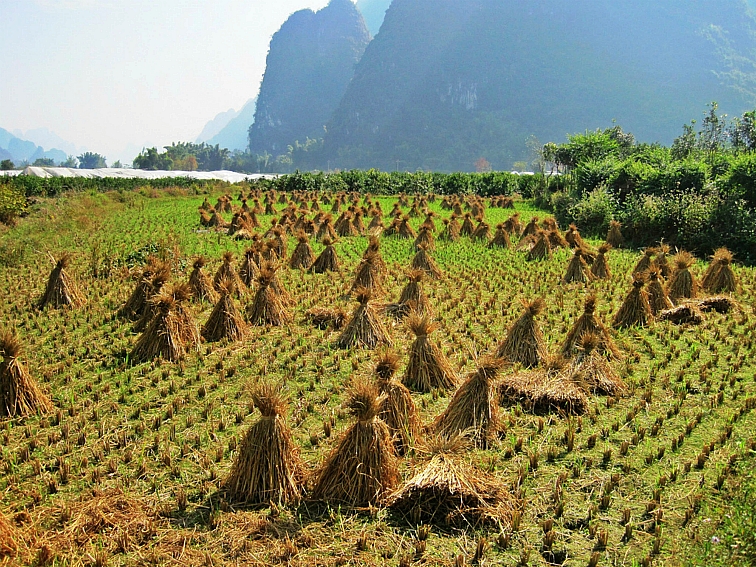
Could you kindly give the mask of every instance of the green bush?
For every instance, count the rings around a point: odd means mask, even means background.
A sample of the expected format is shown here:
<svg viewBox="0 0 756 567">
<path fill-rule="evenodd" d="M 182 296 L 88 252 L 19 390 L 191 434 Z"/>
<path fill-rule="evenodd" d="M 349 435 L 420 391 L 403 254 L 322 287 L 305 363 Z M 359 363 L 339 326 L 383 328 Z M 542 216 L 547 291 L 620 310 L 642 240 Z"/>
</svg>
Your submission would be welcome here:
<svg viewBox="0 0 756 567">
<path fill-rule="evenodd" d="M 0 185 L 0 223 L 8 225 L 14 225 L 17 218 L 26 211 L 27 201 L 26 196 L 18 189 L 8 182 L 2 182 Z"/>
<path fill-rule="evenodd" d="M 571 205 L 567 211 L 567 215 L 570 221 L 577 225 L 580 231 L 587 235 L 595 237 L 604 237 L 607 233 L 610 221 L 613 220 L 616 213 L 616 204 L 610 194 L 603 185 L 592 191 L 583 199 L 578 202 Z"/>
</svg>

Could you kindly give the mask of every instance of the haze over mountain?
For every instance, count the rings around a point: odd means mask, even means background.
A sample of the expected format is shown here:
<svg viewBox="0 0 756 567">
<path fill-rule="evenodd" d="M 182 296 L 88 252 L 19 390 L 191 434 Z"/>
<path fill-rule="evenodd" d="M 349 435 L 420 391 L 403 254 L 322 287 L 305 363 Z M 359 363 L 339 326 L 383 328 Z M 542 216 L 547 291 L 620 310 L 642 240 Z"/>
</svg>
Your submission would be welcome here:
<svg viewBox="0 0 756 567">
<path fill-rule="evenodd" d="M 215 136 L 227 126 L 229 122 L 238 116 L 238 112 L 233 109 L 228 109 L 230 110 L 218 114 L 204 126 L 202 131 L 195 141 L 198 143 L 206 142 Z"/>
<path fill-rule="evenodd" d="M 287 146 L 297 140 L 303 142 L 308 138 L 323 138 L 324 126 L 337 107 L 354 73 L 354 69 L 371 39 L 363 18 L 351 0 L 332 0 L 321 11 L 302 10 L 292 14 L 271 40 L 265 74 L 260 88 L 254 122 L 249 131 L 249 147 L 255 153 L 284 154 Z"/>
<path fill-rule="evenodd" d="M 18 165 L 24 162 L 32 163 L 36 160 L 41 158 L 52 159 L 56 165 L 67 159 L 67 154 L 59 149 L 54 148 L 47 150 L 32 141 L 21 138 L 0 127 L 0 160 L 10 159 L 14 164 Z M 43 133 L 53 134 L 43 129 Z"/>
<path fill-rule="evenodd" d="M 243 150 L 247 148 L 248 144 L 248 132 L 251 125 L 254 121 L 254 117 L 256 106 L 256 97 L 248 101 L 237 114 L 223 129 L 207 141 L 211 145 L 219 145 L 224 148 L 232 150 Z"/>
<path fill-rule="evenodd" d="M 368 47 L 341 102 L 328 125 L 323 158 L 340 167 L 421 168 L 468 171 L 479 157 L 486 157 L 496 168 L 510 168 L 513 162 L 527 157 L 525 139 L 532 134 L 542 141 L 563 141 L 566 134 L 611 125 L 614 120 L 642 140 L 668 143 L 681 132 L 682 125 L 700 116 L 707 103 L 717 100 L 721 110 L 736 115 L 754 106 L 755 97 L 756 23 L 744 0 L 637 0 L 629 3 L 612 0 L 529 0 L 393 0 L 380 32 Z"/>
<path fill-rule="evenodd" d="M 384 19 L 386 11 L 391 3 L 391 0 L 357 0 L 356 5 L 365 19 L 366 24 L 370 32 L 374 36 L 377 34 Z"/>
</svg>

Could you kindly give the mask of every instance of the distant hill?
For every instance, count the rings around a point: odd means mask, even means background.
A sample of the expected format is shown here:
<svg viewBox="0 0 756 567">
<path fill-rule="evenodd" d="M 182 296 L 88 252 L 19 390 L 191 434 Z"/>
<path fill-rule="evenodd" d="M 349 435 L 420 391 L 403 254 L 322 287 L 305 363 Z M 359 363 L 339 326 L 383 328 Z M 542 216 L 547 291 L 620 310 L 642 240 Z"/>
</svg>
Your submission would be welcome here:
<svg viewBox="0 0 756 567">
<path fill-rule="evenodd" d="M 357 0 L 356 5 L 365 19 L 366 24 L 371 34 L 375 36 L 378 32 L 383 22 L 386 11 L 391 3 L 391 0 Z"/>
<path fill-rule="evenodd" d="M 248 132 L 250 127 L 254 120 L 256 105 L 256 98 L 249 100 L 221 130 L 207 141 L 211 145 L 220 145 L 220 147 L 232 150 L 243 150 L 247 148 L 248 144 Z"/>
<path fill-rule="evenodd" d="M 249 148 L 256 154 L 267 152 L 273 155 L 285 153 L 287 146 L 298 140 L 304 142 L 306 138 L 323 138 L 324 126 L 339 104 L 354 73 L 354 69 L 371 38 L 362 16 L 351 0 L 331 0 L 327 6 L 316 13 L 310 10 L 302 10 L 291 15 L 272 39 L 255 112 L 254 122 L 249 130 Z"/>
<path fill-rule="evenodd" d="M 566 134 L 612 125 L 613 119 L 642 140 L 668 143 L 681 132 L 682 125 L 701 116 L 707 103 L 717 100 L 723 113 L 738 114 L 756 105 L 756 21 L 745 0 L 636 0 L 629 2 L 594 0 L 393 0 L 379 33 L 367 48 L 336 111 L 328 123 L 323 158 L 339 168 L 364 167 L 449 170 L 470 170 L 477 159 L 484 156 L 495 168 L 508 169 L 516 161 L 528 158 L 525 141 L 532 134 L 542 141 L 563 141 Z M 279 125 L 277 115 L 270 111 L 275 101 L 290 101 L 294 91 L 309 99 L 316 88 L 271 92 L 258 110 L 261 124 Z M 325 85 L 329 81 L 317 73 L 306 77 Z M 273 77 L 274 47 L 272 43 L 268 67 Z"/>
<path fill-rule="evenodd" d="M 47 150 L 31 141 L 22 139 L 0 127 L 0 154 L 0 159 L 10 159 L 17 165 L 23 162 L 33 163 L 37 159 L 44 158 L 51 159 L 57 164 L 67 159 L 67 154 L 61 150 L 55 149 Z"/>
<path fill-rule="evenodd" d="M 238 112 L 233 109 L 229 109 L 228 111 L 219 113 L 205 125 L 202 131 L 195 141 L 197 143 L 207 142 L 223 130 L 228 124 L 232 120 L 238 116 Z"/>
</svg>

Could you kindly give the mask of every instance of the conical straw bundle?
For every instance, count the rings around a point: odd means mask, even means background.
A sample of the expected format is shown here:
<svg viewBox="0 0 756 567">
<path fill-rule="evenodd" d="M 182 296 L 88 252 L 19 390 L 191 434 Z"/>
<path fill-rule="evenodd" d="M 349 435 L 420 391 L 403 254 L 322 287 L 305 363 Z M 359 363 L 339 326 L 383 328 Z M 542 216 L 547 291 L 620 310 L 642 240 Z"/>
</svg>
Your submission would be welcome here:
<svg viewBox="0 0 756 567">
<path fill-rule="evenodd" d="M 235 291 L 233 281 L 229 280 L 223 280 L 220 284 L 221 291 L 220 298 L 214 308 L 208 320 L 202 328 L 201 332 L 201 336 L 209 342 L 214 342 L 226 339 L 230 341 L 234 341 L 241 340 L 245 335 L 247 328 L 243 315 L 234 303 L 233 295 Z"/>
<path fill-rule="evenodd" d="M 70 254 L 64 254 L 56 261 L 52 258 L 55 265 L 49 276 L 46 288 L 38 303 L 38 308 L 43 309 L 48 306 L 57 307 L 62 307 L 66 306 L 74 308 L 81 307 L 86 301 L 76 282 L 67 270 L 70 264 L 71 258 Z"/>
<path fill-rule="evenodd" d="M 231 470 L 224 482 L 224 487 L 232 501 L 256 505 L 268 505 L 272 503 L 283 505 L 297 502 L 302 495 L 304 466 L 300 458 L 298 448 L 292 437 L 291 431 L 285 419 L 287 401 L 279 388 L 270 384 L 262 384 L 255 389 L 252 395 L 253 404 L 261 411 L 261 418 L 250 427 L 240 445 L 238 453 Z"/>
<path fill-rule="evenodd" d="M 427 275 L 433 279 L 440 279 L 444 276 L 435 261 L 430 255 L 425 247 L 422 244 L 413 258 L 410 266 L 414 269 L 419 269 L 424 271 Z"/>
<path fill-rule="evenodd" d="M 551 248 L 552 248 L 548 233 L 540 229 L 535 236 L 535 243 L 528 253 L 526 257 L 528 261 L 542 260 L 551 257 Z"/>
<path fill-rule="evenodd" d="M 358 266 L 356 275 L 352 285 L 349 291 L 350 294 L 361 288 L 369 289 L 373 295 L 378 295 L 383 293 L 384 274 L 383 269 L 385 266 L 382 261 L 378 252 L 368 250 Z"/>
<path fill-rule="evenodd" d="M 246 314 L 250 324 L 258 326 L 266 325 L 283 326 L 291 321 L 291 315 L 286 307 L 286 303 L 279 290 L 275 289 L 274 284 L 276 277 L 276 266 L 266 264 L 261 267 L 257 282 L 258 286 L 253 302 L 248 306 Z"/>
<path fill-rule="evenodd" d="M 611 250 L 612 245 L 608 243 L 604 243 L 598 247 L 598 253 L 591 267 L 591 272 L 596 279 L 607 280 L 611 278 L 611 271 L 608 264 L 607 253 Z"/>
<path fill-rule="evenodd" d="M 644 288 L 646 281 L 645 274 L 635 273 L 633 280 L 633 287 L 626 297 L 615 316 L 612 324 L 614 328 L 621 329 L 635 326 L 644 327 L 649 323 L 652 317 L 652 312 L 650 307 L 648 294 Z"/>
<path fill-rule="evenodd" d="M 606 241 L 609 244 L 614 248 L 620 248 L 625 244 L 625 240 L 621 232 L 621 223 L 613 220 L 609 224 L 609 229 L 607 234 Z"/>
<path fill-rule="evenodd" d="M 672 308 L 673 304 L 667 295 L 661 282 L 661 276 L 659 268 L 654 266 L 648 271 L 648 296 L 650 309 L 653 316 L 656 316 L 663 311 Z"/>
<path fill-rule="evenodd" d="M 446 390 L 455 388 L 458 382 L 457 376 L 448 360 L 439 347 L 432 342 L 429 337 L 438 327 L 427 314 L 410 313 L 407 325 L 416 338 L 410 348 L 409 359 L 403 380 L 404 385 L 413 391 L 428 393 L 435 389 Z"/>
<path fill-rule="evenodd" d="M 357 382 L 348 394 L 347 407 L 356 420 L 344 433 L 336 446 L 313 477 L 312 497 L 317 500 L 362 507 L 381 503 L 386 495 L 395 488 L 399 480 L 397 461 L 389 427 L 378 417 L 383 401 L 375 386 L 367 382 Z"/>
<path fill-rule="evenodd" d="M 291 269 L 309 270 L 316 259 L 313 252 L 306 235 L 303 231 L 298 237 L 298 243 L 290 259 L 289 264 Z"/>
<path fill-rule="evenodd" d="M 380 355 L 375 372 L 379 389 L 384 398 L 380 411 L 379 416 L 387 425 L 392 434 L 396 453 L 400 456 L 404 456 L 413 444 L 420 432 L 421 424 L 418 412 L 409 390 L 401 383 L 393 378 L 398 368 L 398 355 L 392 350 L 386 349 Z"/>
<path fill-rule="evenodd" d="M 578 319 L 570 330 L 561 348 L 561 353 L 564 357 L 569 358 L 573 356 L 579 346 L 579 342 L 585 332 L 592 332 L 597 334 L 600 338 L 600 343 L 599 350 L 615 358 L 621 358 L 620 353 L 610 336 L 608 331 L 604 324 L 598 318 L 595 312 L 597 304 L 597 299 L 595 295 L 589 295 L 586 299 L 584 306 L 584 312 Z"/>
<path fill-rule="evenodd" d="M 696 298 L 699 290 L 699 284 L 695 277 L 690 270 L 695 261 L 694 256 L 686 251 L 683 251 L 674 256 L 673 263 L 675 268 L 667 288 L 667 293 L 671 301 L 676 304 L 681 303 L 681 300 Z"/>
<path fill-rule="evenodd" d="M 653 262 L 653 258 L 657 251 L 657 249 L 652 247 L 647 247 L 644 251 L 643 255 L 637 263 L 632 271 L 633 274 L 638 273 L 643 273 L 648 271 L 651 267 Z"/>
<path fill-rule="evenodd" d="M 595 277 L 591 271 L 583 255 L 583 250 L 580 248 L 576 248 L 572 258 L 569 263 L 563 280 L 564 283 L 586 283 L 593 280 Z"/>
<path fill-rule="evenodd" d="M 439 435 L 448 439 L 455 437 L 460 434 L 468 434 L 477 446 L 485 448 L 494 440 L 500 430 L 499 411 L 499 398 L 496 379 L 504 364 L 501 359 L 491 357 L 482 359 L 476 371 L 471 373 L 455 393 L 445 411 L 437 417 L 434 423 L 434 429 Z"/>
<path fill-rule="evenodd" d="M 356 292 L 356 297 L 359 303 L 346 326 L 337 340 L 336 346 L 343 349 L 355 347 L 373 349 L 382 343 L 390 347 L 392 342 L 388 332 L 371 301 L 372 296 L 370 290 L 360 287 Z"/>
<path fill-rule="evenodd" d="M 538 298 L 532 301 L 522 300 L 524 312 L 508 331 L 507 336 L 497 349 L 496 356 L 504 359 L 512 363 L 518 363 L 527 368 L 538 366 L 549 355 L 543 334 L 535 319 L 543 310 L 545 306 L 544 298 Z"/>
<path fill-rule="evenodd" d="M 0 417 L 18 417 L 30 415 L 36 413 L 46 413 L 53 409 L 52 403 L 39 387 L 36 382 L 30 375 L 26 367 L 19 359 L 21 352 L 21 343 L 15 335 L 8 331 L 2 331 L 0 335 L 0 356 L 2 360 L 0 364 Z"/>
<path fill-rule="evenodd" d="M 193 262 L 193 270 L 188 281 L 192 296 L 192 300 L 197 302 L 206 301 L 213 304 L 218 300 L 218 295 L 214 288 L 213 283 L 210 277 L 204 270 L 206 263 L 206 258 L 200 257 Z"/>
<path fill-rule="evenodd" d="M 223 254 L 223 260 L 213 279 L 213 285 L 216 291 L 220 293 L 220 282 L 224 280 L 230 280 L 234 282 L 237 293 L 241 293 L 245 288 L 244 284 L 242 281 L 233 265 L 233 260 L 234 256 L 232 252 L 228 251 Z"/>
<path fill-rule="evenodd" d="M 331 271 L 340 271 L 340 266 L 338 256 L 332 240 L 327 236 L 323 241 L 325 247 L 312 266 L 313 273 L 319 274 Z"/>
<path fill-rule="evenodd" d="M 156 313 L 146 330 L 141 334 L 136 343 L 130 357 L 135 363 L 145 362 L 160 358 L 171 362 L 175 362 L 183 358 L 188 352 L 197 350 L 200 342 L 199 331 L 184 303 L 190 296 L 190 291 L 186 283 L 164 291 L 150 301 L 156 306 Z"/>
<path fill-rule="evenodd" d="M 489 248 L 511 248 L 511 242 L 510 233 L 506 229 L 504 224 L 500 223 L 496 228 L 496 232 L 493 238 L 489 244 Z"/>
<path fill-rule="evenodd" d="M 733 293 L 737 291 L 738 283 L 737 278 L 732 267 L 733 256 L 731 252 L 725 248 L 719 248 L 714 253 L 711 264 L 703 276 L 701 284 L 706 291 L 713 294 L 724 293 Z"/>
</svg>

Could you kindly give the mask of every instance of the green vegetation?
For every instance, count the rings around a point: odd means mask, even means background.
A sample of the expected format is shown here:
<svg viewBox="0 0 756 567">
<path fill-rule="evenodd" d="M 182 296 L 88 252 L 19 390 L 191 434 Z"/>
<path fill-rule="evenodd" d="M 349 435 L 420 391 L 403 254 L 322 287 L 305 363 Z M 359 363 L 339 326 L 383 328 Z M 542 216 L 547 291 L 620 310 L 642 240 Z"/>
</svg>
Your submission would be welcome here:
<svg viewBox="0 0 756 567">
<path fill-rule="evenodd" d="M 565 175 L 550 180 L 537 197 L 540 203 L 551 208 L 562 223 L 575 223 L 581 230 L 594 236 L 605 235 L 611 220 L 622 221 L 624 234 L 638 245 L 650 245 L 661 240 L 673 245 L 707 254 L 719 245 L 725 245 L 735 252 L 742 261 L 754 262 L 756 255 L 756 155 L 754 151 L 756 113 L 749 112 L 732 120 L 717 113 L 717 105 L 713 102 L 697 130 L 694 121 L 669 148 L 654 144 L 636 143 L 635 138 L 618 127 L 570 136 L 568 142 L 562 145 L 546 144 L 542 157 Z"/>
<path fill-rule="evenodd" d="M 501 430 L 482 448 L 469 448 L 453 457 L 479 477 L 491 479 L 524 507 L 499 525 L 446 527 L 422 524 L 378 506 L 355 511 L 331 502 L 241 507 L 226 500 L 221 488 L 251 426 L 259 420 L 249 387 L 274 381 L 289 399 L 287 421 L 307 473 L 316 470 L 355 422 L 347 386 L 373 374 L 376 352 L 335 348 L 338 331 L 313 327 L 305 315 L 313 307 L 354 311 L 356 299 L 346 297 L 369 239 L 364 236 L 343 237 L 336 244 L 343 271 L 324 275 L 279 268 L 280 286 L 292 296 L 289 325 L 251 327 L 241 342 L 205 343 L 176 364 L 159 361 L 135 364 L 129 358 L 138 337 L 131 323 L 115 315 L 137 286 L 139 270 L 151 254 L 170 264 L 172 282 L 187 282 L 196 256 L 208 257 L 206 272 L 212 276 L 229 250 L 237 267 L 249 243 L 201 226 L 197 208 L 227 193 L 239 208 L 238 192 L 291 188 L 308 193 L 284 193 L 286 199 L 331 210 L 322 198 L 332 192 L 361 191 L 359 206 L 367 193 L 411 191 L 428 195 L 430 187 L 459 187 L 469 195 L 487 174 L 446 176 L 347 172 L 337 176 L 294 175 L 256 185 L 188 184 L 182 188 L 67 192 L 55 199 L 39 197 L 14 229 L 0 226 L 0 321 L 18 335 L 24 364 L 56 408 L 50 413 L 1 421 L 0 512 L 0 555 L 12 539 L 16 562 L 22 565 L 131 564 L 372 565 L 543 565 L 703 565 L 703 557 L 718 557 L 722 564 L 752 559 L 752 513 L 747 508 L 756 444 L 756 394 L 754 346 L 756 288 L 753 268 L 733 266 L 741 286 L 733 296 L 738 306 L 726 314 L 707 312 L 700 325 L 680 326 L 661 321 L 610 333 L 623 358 L 610 364 L 628 390 L 613 397 L 589 394 L 581 417 L 548 410 L 534 414 L 526 403 L 507 400 L 498 408 Z M 562 284 L 572 252 L 557 248 L 548 260 L 528 262 L 524 251 L 489 247 L 486 241 L 465 237 L 453 243 L 437 239 L 432 255 L 445 277 L 422 282 L 439 329 L 431 337 L 461 377 L 479 368 L 478 356 L 493 352 L 522 313 L 521 301 L 544 297 L 543 311 L 534 308 L 549 353 L 556 354 L 590 293 L 598 295 L 597 317 L 608 324 L 626 297 L 638 253 L 620 248 L 607 253 L 612 279 L 584 284 Z M 384 290 L 374 305 L 396 302 L 407 281 L 406 272 L 416 252 L 412 241 L 392 236 L 380 238 Z M 87 298 L 82 308 L 38 311 L 36 306 L 53 267 L 47 252 L 58 258 L 71 252 L 67 269 Z M 447 408 L 454 392 L 412 393 L 421 423 L 428 425 Z M 518 211 L 523 223 L 546 214 L 527 200 L 515 200 L 516 211 L 486 204 L 484 221 L 494 228 Z M 381 313 L 399 357 L 399 378 L 416 337 L 404 325 Z M 404 481 L 428 461 L 420 443 L 399 461 L 399 474 Z M 186 307 L 193 320 L 204 324 L 214 307 L 198 302 Z M 527 191 L 531 187 L 515 185 L 516 176 L 501 176 L 501 194 Z M 385 224 L 398 196 L 370 197 L 382 206 Z M 440 221 L 450 216 L 440 197 L 426 205 Z M 255 287 L 234 297 L 242 311 L 254 300 Z M 258 214 L 261 235 L 271 227 L 274 215 Z M 505 366 L 495 380 L 511 380 L 520 370 Z M 692 269 L 699 278 L 707 266 L 699 260 Z M 290 205 L 275 201 L 276 219 Z M 296 238 L 288 234 L 284 240 L 290 255 Z M 411 213 L 414 199 L 409 197 L 401 212 Z M 408 220 L 416 231 L 425 217 Z M 325 246 L 312 238 L 316 256 Z M 587 238 L 587 245 L 595 250 L 601 241 Z"/>
</svg>

